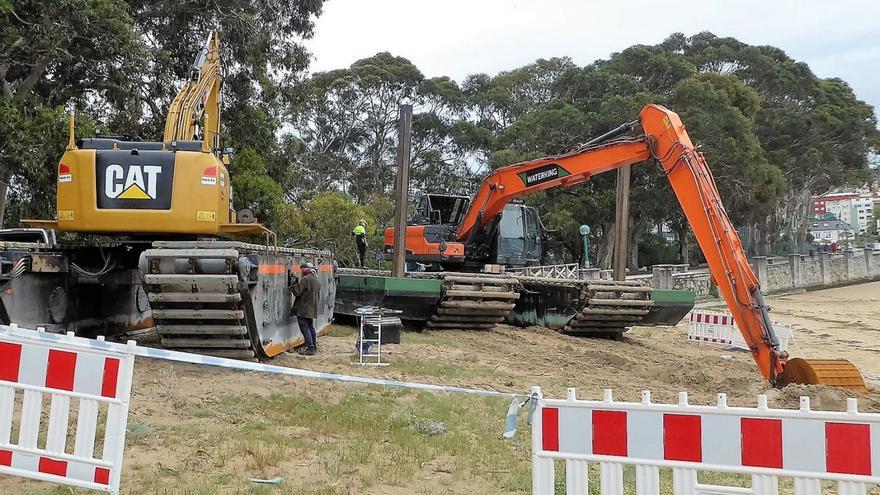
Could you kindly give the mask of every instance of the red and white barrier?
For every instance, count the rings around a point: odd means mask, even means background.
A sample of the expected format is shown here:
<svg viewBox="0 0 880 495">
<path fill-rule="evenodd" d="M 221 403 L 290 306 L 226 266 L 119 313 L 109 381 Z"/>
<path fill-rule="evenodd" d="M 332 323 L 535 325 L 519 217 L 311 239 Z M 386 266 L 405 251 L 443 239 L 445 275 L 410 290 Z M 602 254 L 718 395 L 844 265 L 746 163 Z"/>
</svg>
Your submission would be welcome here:
<svg viewBox="0 0 880 495">
<path fill-rule="evenodd" d="M 0 473 L 114 493 L 119 491 L 134 360 L 133 354 L 113 350 L 103 341 L 43 333 L 40 340 L 23 337 L 21 329 L 14 334 L 0 332 Z M 71 413 L 76 413 L 76 426 L 72 436 L 68 430 Z M 43 422 L 44 396 L 49 398 L 49 411 L 47 421 Z M 97 438 L 99 419 L 106 423 L 103 438 Z M 17 438 L 12 438 L 12 431 L 18 431 Z M 44 340 L 51 335 L 54 342 Z"/>
<path fill-rule="evenodd" d="M 849 399 L 847 412 L 811 412 L 809 397 L 802 397 L 800 410 L 768 409 L 766 396 L 758 396 L 758 408 L 728 407 L 725 394 L 719 394 L 717 406 L 692 406 L 687 403 L 687 394 L 681 392 L 678 405 L 652 404 L 649 391 L 643 392 L 641 403 L 613 402 L 610 390 L 605 390 L 602 402 L 576 400 L 574 389 L 569 389 L 568 400 L 544 400 L 536 387 L 532 393 L 539 398 L 533 421 L 533 494 L 552 495 L 554 491 L 554 459 L 566 460 L 566 494 L 586 495 L 588 491 L 588 462 L 599 462 L 601 494 L 623 494 L 623 468 L 628 465 L 635 466 L 637 495 L 660 495 L 660 468 L 671 468 L 674 494 L 695 495 L 700 493 L 774 495 L 778 494 L 778 477 L 793 477 L 795 495 L 821 495 L 821 480 L 837 481 L 839 495 L 865 494 L 868 486 L 880 482 L 880 414 L 858 413 L 856 399 Z M 749 474 L 753 477 L 751 489 L 697 483 L 697 471 L 710 471 Z"/>
<path fill-rule="evenodd" d="M 749 349 L 731 314 L 714 311 L 693 309 L 690 313 L 688 327 L 688 340 L 701 343 L 738 348 L 744 350 Z M 780 344 L 780 350 L 788 350 L 793 331 L 791 325 L 774 322 L 773 327 Z"/>
</svg>

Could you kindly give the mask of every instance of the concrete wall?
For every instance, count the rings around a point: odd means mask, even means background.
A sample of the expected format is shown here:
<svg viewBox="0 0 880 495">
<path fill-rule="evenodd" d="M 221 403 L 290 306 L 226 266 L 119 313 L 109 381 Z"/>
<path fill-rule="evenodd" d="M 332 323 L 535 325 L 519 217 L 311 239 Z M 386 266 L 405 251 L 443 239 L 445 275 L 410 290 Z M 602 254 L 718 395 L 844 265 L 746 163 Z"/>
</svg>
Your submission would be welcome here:
<svg viewBox="0 0 880 495">
<path fill-rule="evenodd" d="M 758 257 L 750 261 L 765 293 L 770 293 L 803 288 L 817 288 L 880 279 L 880 252 L 869 249 L 858 249 L 835 254 L 819 253 L 812 257 L 804 255 L 791 255 L 787 257 Z M 712 297 L 718 293 L 713 291 L 710 274 L 707 269 L 689 270 L 687 265 L 654 265 L 652 269 L 652 275 L 646 277 L 654 288 L 661 289 L 690 290 L 699 298 Z"/>
</svg>

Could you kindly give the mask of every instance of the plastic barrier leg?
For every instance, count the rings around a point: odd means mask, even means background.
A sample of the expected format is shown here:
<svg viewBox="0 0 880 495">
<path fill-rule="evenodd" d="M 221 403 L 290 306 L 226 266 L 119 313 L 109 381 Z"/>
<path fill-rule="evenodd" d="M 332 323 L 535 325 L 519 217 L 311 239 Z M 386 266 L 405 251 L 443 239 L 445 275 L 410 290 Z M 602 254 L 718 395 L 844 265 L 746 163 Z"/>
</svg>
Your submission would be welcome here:
<svg viewBox="0 0 880 495">
<path fill-rule="evenodd" d="M 623 465 L 614 463 L 603 463 L 600 463 L 600 495 L 623 495 Z"/>
<path fill-rule="evenodd" d="M 588 462 L 580 460 L 566 460 L 566 495 L 588 495 Z"/>
<path fill-rule="evenodd" d="M 541 458 L 536 456 L 533 458 L 532 485 L 533 495 L 554 495 L 555 491 L 554 459 Z"/>
<path fill-rule="evenodd" d="M 697 495 L 696 487 L 697 483 L 697 473 L 694 469 L 676 468 L 672 468 L 673 482 L 673 493 L 676 495 Z"/>
<path fill-rule="evenodd" d="M 821 495 L 822 492 L 820 480 L 816 479 L 802 478 L 794 478 L 794 495 Z"/>
<path fill-rule="evenodd" d="M 752 486 L 754 495 L 778 495 L 778 480 L 775 476 L 759 474 L 752 475 Z"/>
<path fill-rule="evenodd" d="M 660 495 L 659 474 L 659 468 L 653 466 L 637 465 L 635 466 L 636 474 L 636 492 L 640 495 Z"/>
<path fill-rule="evenodd" d="M 838 484 L 838 495 L 865 495 L 867 490 L 866 491 L 867 486 L 863 483 L 851 481 L 839 481 Z"/>
</svg>

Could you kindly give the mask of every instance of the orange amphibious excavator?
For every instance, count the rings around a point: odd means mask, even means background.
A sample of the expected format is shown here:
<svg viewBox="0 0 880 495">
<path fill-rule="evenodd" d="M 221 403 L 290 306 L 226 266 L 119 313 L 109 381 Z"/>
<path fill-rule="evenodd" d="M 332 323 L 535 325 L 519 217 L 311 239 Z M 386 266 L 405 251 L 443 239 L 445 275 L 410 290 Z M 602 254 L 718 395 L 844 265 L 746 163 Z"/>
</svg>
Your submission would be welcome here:
<svg viewBox="0 0 880 495">
<path fill-rule="evenodd" d="M 640 112 L 640 121 L 644 134 L 636 137 L 619 137 L 635 128 L 639 121 L 625 124 L 565 154 L 533 160 L 495 170 L 483 183 L 463 218 L 454 230 L 450 227 L 448 237 L 441 235 L 436 243 L 429 239 L 414 245 L 407 243 L 408 259 L 418 259 L 434 253 L 444 253 L 443 266 L 448 269 L 458 263 L 463 267 L 492 261 L 480 258 L 487 252 L 479 240 L 512 200 L 530 193 L 557 187 L 566 187 L 585 182 L 594 175 L 652 159 L 661 163 L 707 261 L 714 279 L 748 345 L 762 375 L 774 385 L 781 386 L 791 383 L 824 384 L 838 386 L 861 392 L 867 391 L 860 372 L 848 360 L 821 360 L 789 359 L 788 353 L 780 350 L 757 277 L 750 267 L 737 234 L 726 213 L 712 175 L 701 153 L 696 150 L 677 114 L 659 105 L 648 105 Z M 416 236 L 424 226 L 410 226 L 407 237 Z"/>
</svg>

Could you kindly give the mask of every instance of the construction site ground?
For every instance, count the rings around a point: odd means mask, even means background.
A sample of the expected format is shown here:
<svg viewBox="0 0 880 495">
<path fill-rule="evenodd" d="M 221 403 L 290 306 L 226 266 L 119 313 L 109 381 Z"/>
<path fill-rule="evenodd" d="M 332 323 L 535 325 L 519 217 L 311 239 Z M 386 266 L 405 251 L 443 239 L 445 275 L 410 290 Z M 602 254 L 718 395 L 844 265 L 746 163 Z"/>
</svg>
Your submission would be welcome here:
<svg viewBox="0 0 880 495">
<path fill-rule="evenodd" d="M 281 377 L 143 359 L 137 360 L 122 488 L 123 494 L 471 494 L 530 493 L 530 435 L 521 410 L 520 430 L 512 441 L 500 438 L 509 401 Z M 352 365 L 355 329 L 338 324 L 331 335 L 320 339 L 320 355 L 308 358 L 286 354 L 273 363 L 322 371 L 522 393 L 539 384 L 549 396 L 564 397 L 566 387 L 577 387 L 580 398 L 599 398 L 602 388 L 613 388 L 617 400 L 637 400 L 642 389 L 652 389 L 655 401 L 674 402 L 680 391 L 689 391 L 691 404 L 713 404 L 716 392 L 726 392 L 732 405 L 754 405 L 756 394 L 767 393 L 772 407 L 797 407 L 799 395 L 811 395 L 815 409 L 844 410 L 846 392 L 819 386 L 770 390 L 762 383 L 749 354 L 686 342 L 686 324 L 675 327 L 636 328 L 619 341 L 564 336 L 544 329 L 501 326 L 492 331 L 431 331 L 403 334 L 401 345 L 385 346 L 390 367 L 364 368 Z M 794 325 L 797 355 L 850 358 L 867 376 L 880 376 L 880 282 L 770 298 L 774 319 Z M 71 494 L 79 491 L 0 476 L 0 493 Z M 859 400 L 862 411 L 880 411 L 880 381 L 868 380 L 872 392 Z M 748 483 L 731 474 L 703 482 Z M 250 478 L 270 479 L 286 478 L 278 485 L 257 485 Z M 668 489 L 669 477 L 664 475 L 661 482 Z"/>
</svg>

